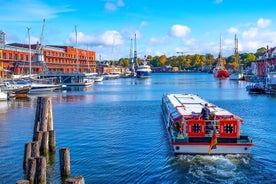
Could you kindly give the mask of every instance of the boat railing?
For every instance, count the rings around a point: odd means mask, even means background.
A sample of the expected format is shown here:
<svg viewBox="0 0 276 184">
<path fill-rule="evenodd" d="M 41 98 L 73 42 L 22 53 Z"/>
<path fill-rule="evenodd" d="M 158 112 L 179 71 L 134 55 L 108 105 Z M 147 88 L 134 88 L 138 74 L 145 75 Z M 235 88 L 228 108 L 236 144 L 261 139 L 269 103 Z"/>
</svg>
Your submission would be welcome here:
<svg viewBox="0 0 276 184">
<path fill-rule="evenodd" d="M 181 123 L 174 123 L 172 127 L 171 128 L 173 136 L 176 139 L 184 139 L 188 137 L 212 137 L 214 130 L 216 133 L 217 137 L 228 138 L 235 138 L 239 137 L 240 134 L 239 129 L 240 129 L 239 124 L 239 120 L 235 119 L 231 118 L 233 119 L 222 119 L 202 120 L 192 120 L 190 123 L 189 120 L 185 122 L 185 125 L 181 126 Z"/>
</svg>

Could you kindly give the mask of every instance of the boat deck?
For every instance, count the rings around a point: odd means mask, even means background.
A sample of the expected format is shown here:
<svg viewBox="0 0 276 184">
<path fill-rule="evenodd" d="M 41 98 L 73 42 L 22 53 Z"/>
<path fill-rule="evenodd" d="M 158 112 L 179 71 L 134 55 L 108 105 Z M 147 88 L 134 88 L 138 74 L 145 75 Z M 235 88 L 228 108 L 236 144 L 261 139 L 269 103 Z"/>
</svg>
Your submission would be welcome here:
<svg viewBox="0 0 276 184">
<path fill-rule="evenodd" d="M 171 104 L 171 108 L 174 109 L 175 107 L 177 108 L 177 112 L 185 118 L 191 119 L 192 118 L 199 118 L 202 109 L 206 103 L 207 103 L 211 113 L 215 114 L 217 119 L 224 118 L 239 118 L 237 119 L 242 120 L 241 118 L 228 111 L 213 104 L 196 95 L 190 94 L 168 94 L 167 97 Z"/>
</svg>

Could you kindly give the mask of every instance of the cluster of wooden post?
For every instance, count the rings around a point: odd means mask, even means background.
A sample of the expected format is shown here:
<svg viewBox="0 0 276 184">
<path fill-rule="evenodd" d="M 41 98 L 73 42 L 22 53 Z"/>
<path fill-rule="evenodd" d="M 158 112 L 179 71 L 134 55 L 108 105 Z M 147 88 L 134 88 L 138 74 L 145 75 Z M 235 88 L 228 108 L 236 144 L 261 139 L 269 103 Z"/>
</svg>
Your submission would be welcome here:
<svg viewBox="0 0 276 184">
<path fill-rule="evenodd" d="M 50 153 L 56 153 L 56 143 L 55 132 L 53 128 L 52 102 L 50 97 L 38 97 L 37 102 L 35 118 L 34 122 L 33 141 L 25 144 L 25 148 L 23 166 L 23 170 L 27 171 L 26 180 L 21 180 L 18 182 L 24 182 L 29 181 L 30 184 L 39 183 L 46 183 L 46 171 L 47 163 L 46 156 Z"/>
<path fill-rule="evenodd" d="M 46 184 L 46 172 L 47 162 L 46 157 L 49 153 L 54 155 L 56 152 L 56 136 L 53 126 L 52 102 L 50 97 L 38 97 L 37 102 L 35 118 L 34 125 L 33 137 L 33 141 L 25 144 L 25 149 L 23 165 L 23 170 L 27 171 L 26 180 L 18 180 L 15 184 L 34 184 L 38 183 L 42 184 Z M 84 184 L 84 178 L 81 176 L 77 176 L 73 178 L 69 178 L 70 176 L 70 152 L 69 148 L 63 147 L 59 149 L 60 159 L 60 171 L 61 177 L 66 178 L 65 183 L 68 184 Z"/>
</svg>

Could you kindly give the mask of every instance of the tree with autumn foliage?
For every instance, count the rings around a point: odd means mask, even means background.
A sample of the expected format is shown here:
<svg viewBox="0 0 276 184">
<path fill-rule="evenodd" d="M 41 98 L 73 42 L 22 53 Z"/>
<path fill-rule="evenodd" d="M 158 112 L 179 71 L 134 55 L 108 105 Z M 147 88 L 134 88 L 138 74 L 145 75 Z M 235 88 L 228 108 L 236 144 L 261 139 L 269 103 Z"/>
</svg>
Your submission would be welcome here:
<svg viewBox="0 0 276 184">
<path fill-rule="evenodd" d="M 167 57 L 165 55 L 161 55 L 160 58 L 159 62 L 160 66 L 161 66 L 165 65 L 167 61 Z"/>
</svg>

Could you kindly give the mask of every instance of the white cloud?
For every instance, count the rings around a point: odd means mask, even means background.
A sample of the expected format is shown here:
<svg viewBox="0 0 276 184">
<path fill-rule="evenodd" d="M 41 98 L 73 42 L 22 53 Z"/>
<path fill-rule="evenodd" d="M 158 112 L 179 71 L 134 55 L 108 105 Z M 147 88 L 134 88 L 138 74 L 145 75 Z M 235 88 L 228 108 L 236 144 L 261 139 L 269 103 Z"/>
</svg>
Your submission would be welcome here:
<svg viewBox="0 0 276 184">
<path fill-rule="evenodd" d="M 159 39 L 155 38 L 150 38 L 148 43 L 150 44 L 148 45 L 160 45 L 164 44 L 168 41 L 168 37 L 164 37 Z"/>
<path fill-rule="evenodd" d="M 116 11 L 117 10 L 117 6 L 115 4 L 108 2 L 106 2 L 105 5 L 105 9 L 109 11 Z"/>
<path fill-rule="evenodd" d="M 173 37 L 179 37 L 177 38 L 185 37 L 189 32 L 190 34 L 191 30 L 189 27 L 182 25 L 175 24 L 177 25 L 173 25 L 170 30 L 169 35 Z"/>
<path fill-rule="evenodd" d="M 185 45 L 195 45 L 196 41 L 195 39 L 191 38 L 192 39 L 188 39 L 184 40 Z"/>
<path fill-rule="evenodd" d="M 140 23 L 140 27 L 141 25 L 142 27 L 148 25 L 148 22 L 147 21 L 143 21 Z"/>
<path fill-rule="evenodd" d="M 115 3 L 111 2 L 106 2 L 105 5 L 105 9 L 109 11 L 115 11 L 119 8 L 117 7 L 123 7 L 124 5 L 124 4 L 123 0 L 119 0 Z"/>
<path fill-rule="evenodd" d="M 255 39 L 257 37 L 258 33 L 258 29 L 256 28 L 251 28 L 248 30 L 243 32 L 242 35 L 243 39 L 247 40 L 248 39 L 253 39 L 251 38 Z"/>
<path fill-rule="evenodd" d="M 265 28 L 269 26 L 271 22 L 271 20 L 270 19 L 266 19 L 260 18 L 259 20 L 258 18 L 257 25 L 259 28 Z"/>
<path fill-rule="evenodd" d="M 112 30 L 107 30 L 109 31 L 105 31 L 103 34 L 99 35 L 85 35 L 84 33 L 80 32 L 77 33 L 77 41 L 78 45 L 84 45 L 103 46 L 111 46 L 122 45 L 123 43 L 123 39 L 119 32 Z M 70 33 L 69 38 L 64 42 L 67 44 L 71 44 L 75 45 L 76 43 L 76 37 L 75 33 Z"/>
<path fill-rule="evenodd" d="M 123 0 L 118 0 L 117 3 L 117 4 L 119 7 L 123 7 L 124 5 L 124 4 Z"/>
<path fill-rule="evenodd" d="M 6 16 L 0 16 L 0 21 L 10 22 L 11 21 L 17 21 L 15 22 L 22 21 L 35 21 L 40 20 L 44 18 L 48 19 L 57 17 L 60 13 L 76 11 L 74 9 L 70 8 L 66 5 L 67 6 L 61 6 L 55 5 L 57 6 L 51 6 L 48 4 L 41 2 L 33 0 L 31 1 L 20 0 L 18 1 L 5 1 L 1 2 L 0 10 L 0 14 Z"/>
<path fill-rule="evenodd" d="M 235 34 L 239 32 L 238 28 L 232 27 L 231 27 L 226 31 L 231 34 Z"/>
</svg>

